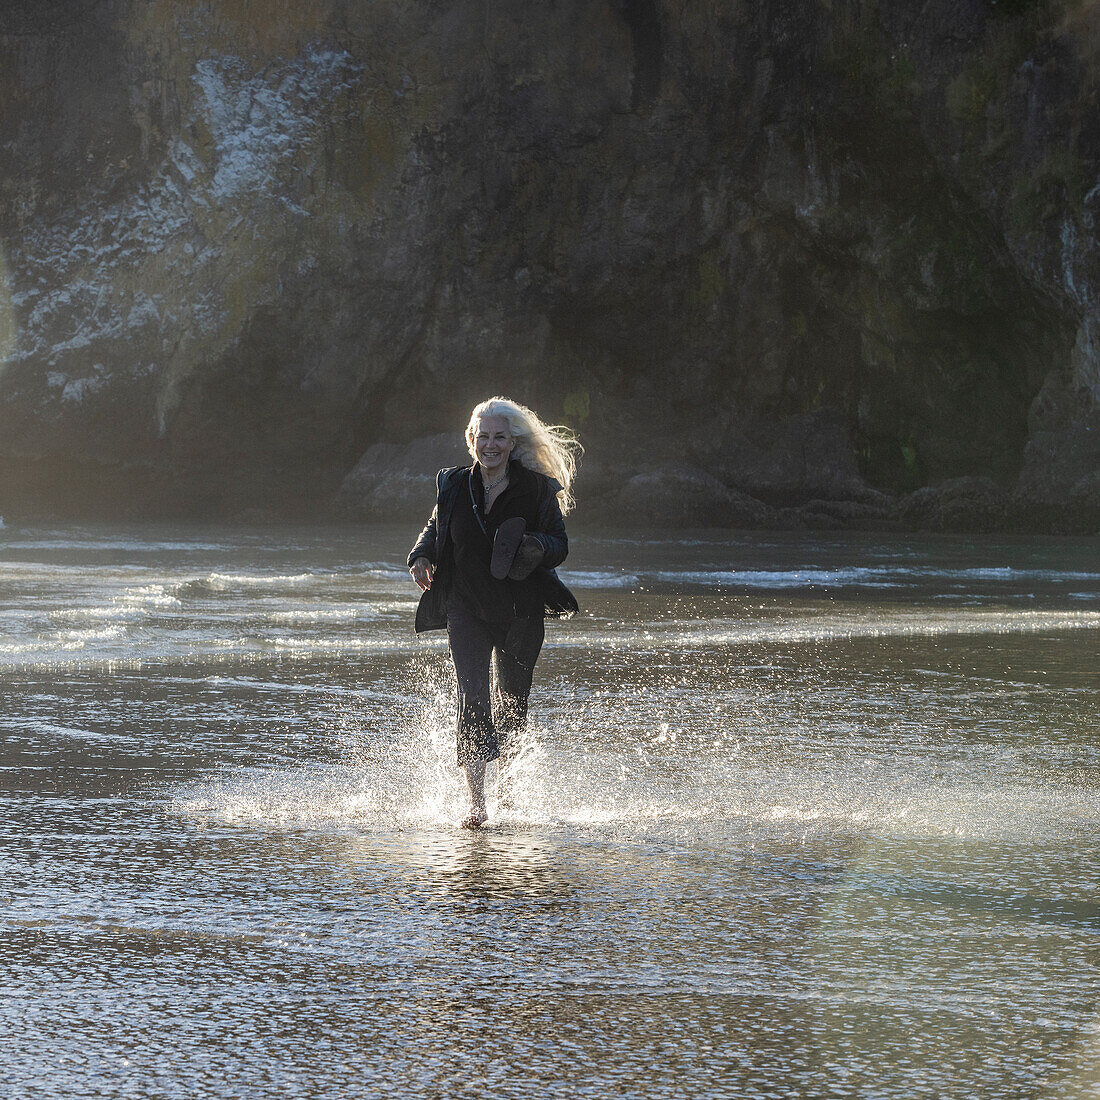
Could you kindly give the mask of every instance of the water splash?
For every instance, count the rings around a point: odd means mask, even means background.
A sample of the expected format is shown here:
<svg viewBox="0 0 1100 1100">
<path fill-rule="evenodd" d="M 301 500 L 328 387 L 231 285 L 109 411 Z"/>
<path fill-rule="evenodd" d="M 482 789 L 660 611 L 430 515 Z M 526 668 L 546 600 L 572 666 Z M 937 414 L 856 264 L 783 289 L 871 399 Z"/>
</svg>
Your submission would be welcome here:
<svg viewBox="0 0 1100 1100">
<path fill-rule="evenodd" d="M 712 722 L 687 712 L 679 727 L 659 718 L 668 705 L 645 709 L 638 699 L 622 692 L 557 701 L 548 720 L 533 723 L 489 769 L 487 785 L 491 831 L 539 830 L 630 835 L 671 832 L 690 844 L 719 835 L 746 843 L 777 836 L 801 840 L 814 836 L 1022 839 L 1089 837 L 1100 825 L 1100 796 L 1077 783 L 1073 774 L 1021 766 L 1009 749 L 991 748 L 985 761 L 970 758 L 966 770 L 956 770 L 928 738 L 908 745 L 912 733 L 898 728 L 890 744 L 815 739 L 810 732 L 774 727 L 750 694 L 730 711 L 715 712 Z M 340 699 L 325 738 L 334 758 L 328 762 L 223 772 L 211 780 L 180 790 L 173 799 L 174 810 L 204 825 L 362 835 L 406 830 L 453 830 L 468 805 L 463 781 L 454 761 L 452 682 L 446 660 L 414 661 L 395 696 L 375 699 L 367 714 L 361 698 Z"/>
</svg>

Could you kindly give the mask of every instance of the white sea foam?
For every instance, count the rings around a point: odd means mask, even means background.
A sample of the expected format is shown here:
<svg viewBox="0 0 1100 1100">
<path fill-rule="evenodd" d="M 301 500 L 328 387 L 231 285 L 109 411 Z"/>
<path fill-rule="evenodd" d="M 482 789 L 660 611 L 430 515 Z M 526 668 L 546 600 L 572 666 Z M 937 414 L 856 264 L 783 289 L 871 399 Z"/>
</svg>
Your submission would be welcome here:
<svg viewBox="0 0 1100 1100">
<path fill-rule="evenodd" d="M 83 648 L 92 643 L 117 640 L 125 636 L 126 632 L 124 627 L 118 625 L 101 628 L 78 629 L 59 632 L 58 637 L 60 647 L 66 649 Z"/>
<path fill-rule="evenodd" d="M 325 575 L 309 572 L 294 574 L 282 574 L 270 575 L 239 573 L 230 574 L 214 573 L 209 574 L 206 580 L 213 585 L 223 585 L 227 587 L 242 586 L 294 586 L 308 583 Z"/>
<path fill-rule="evenodd" d="M 351 572 L 381 580 L 398 582 L 406 585 L 411 583 L 409 571 L 405 566 L 386 562 L 366 562 L 355 566 Z"/>
<path fill-rule="evenodd" d="M 84 742 L 116 742 L 118 737 L 86 729 L 43 720 L 21 718 L 17 721 L 9 724 L 11 729 L 19 731 L 25 731 L 51 739 L 59 738 L 67 740 L 76 740 Z"/>
<path fill-rule="evenodd" d="M 105 551 L 122 551 L 144 553 L 173 552 L 224 552 L 229 549 L 229 544 L 182 540 L 142 540 L 78 538 L 60 536 L 56 538 L 24 538 L 5 542 L 6 549 L 63 551 L 82 550 Z"/>
<path fill-rule="evenodd" d="M 746 587 L 775 589 L 858 585 L 864 587 L 896 587 L 899 581 L 886 571 L 855 567 L 846 569 L 810 569 L 779 571 L 741 570 L 724 570 L 658 571 L 652 574 L 653 579 L 663 583 Z"/>
<path fill-rule="evenodd" d="M 736 622 L 728 620 L 712 620 L 690 623 L 675 620 L 651 624 L 644 631 L 628 626 L 617 632 L 612 626 L 593 633 L 579 625 L 570 631 L 558 630 L 548 636 L 547 647 L 578 647 L 604 651 L 619 650 L 648 652 L 658 648 L 779 643 L 825 642 L 858 638 L 1052 632 L 1082 629 L 1100 629 L 1100 611 L 1043 611 L 945 610 L 941 612 L 901 609 L 872 617 L 856 612 L 826 612 L 812 618 Z"/>
<path fill-rule="evenodd" d="M 109 605 L 95 605 L 54 609 L 49 614 L 50 620 L 56 622 L 110 620 L 120 621 L 144 618 L 150 611 L 178 608 L 182 606 L 178 598 L 168 594 L 166 585 L 157 584 L 146 586 L 126 588 L 120 595 L 112 596 Z"/>
<path fill-rule="evenodd" d="M 640 578 L 637 574 L 605 571 L 571 570 L 567 571 L 563 569 L 559 571 L 561 579 L 567 586 L 577 588 L 634 588 L 640 583 Z"/>
<path fill-rule="evenodd" d="M 167 584 L 154 584 L 140 587 L 129 588 L 120 596 L 115 598 L 116 602 L 123 604 L 159 608 L 178 607 L 182 604 L 178 597 L 169 593 Z"/>
<path fill-rule="evenodd" d="M 51 622 L 80 622 L 106 620 L 113 621 L 134 619 L 143 617 L 146 613 L 143 608 L 135 606 L 126 606 L 112 605 L 110 606 L 96 606 L 56 609 L 50 612 L 48 617 Z"/>
<path fill-rule="evenodd" d="M 991 568 L 987 567 L 963 569 L 936 569 L 925 567 L 919 567 L 912 570 L 915 575 L 934 577 L 943 576 L 951 579 L 964 580 L 983 579 L 1013 581 L 1022 580 L 1035 580 L 1055 582 L 1062 582 L 1086 580 L 1100 581 L 1100 572 L 1071 571 L 1044 569 L 1022 569 L 1009 567 Z"/>
<path fill-rule="evenodd" d="M 221 573 L 213 572 L 204 576 L 187 579 L 172 586 L 168 593 L 178 598 L 192 598 L 225 593 L 239 588 L 250 589 L 300 587 L 323 578 L 324 574 L 311 573 L 287 574 Z"/>
<path fill-rule="evenodd" d="M 0 644 L 0 657 L 19 657 L 30 654 L 48 656 L 55 646 L 46 646 L 39 642 L 24 642 L 20 643 L 4 642 Z"/>
<path fill-rule="evenodd" d="M 292 682 L 282 679 L 263 679 L 255 677 L 211 675 L 203 677 L 202 682 L 213 687 L 243 689 L 268 694 L 280 695 L 284 694 L 314 696 L 338 699 L 353 700 L 357 703 L 369 700 L 391 703 L 398 697 L 392 692 L 385 692 L 364 688 L 353 688 L 327 683 L 320 684 Z"/>
<path fill-rule="evenodd" d="M 1100 581 L 1100 573 L 1047 570 L 1028 570 L 1000 567 L 956 569 L 901 566 L 868 567 L 829 568 L 812 567 L 790 570 L 746 570 L 718 569 L 673 571 L 664 570 L 642 575 L 642 580 L 652 579 L 664 583 L 707 585 L 772 589 L 827 587 L 894 588 L 937 581 L 956 583 L 993 582 L 1022 582 L 1065 583 L 1086 580 Z"/>
<path fill-rule="evenodd" d="M 115 565 L 102 565 L 83 562 L 75 563 L 44 561 L 0 560 L 0 568 L 6 581 L 19 580 L 41 582 L 45 579 L 51 580 L 58 576 L 66 579 L 75 578 L 88 581 L 106 581 L 136 579 L 148 575 L 152 567 L 130 564 L 123 567 Z"/>
<path fill-rule="evenodd" d="M 268 622 L 284 625 L 307 625 L 313 623 L 368 621 L 379 618 L 378 614 L 369 608 L 341 607 L 322 609 L 299 609 L 288 611 L 269 612 L 265 617 Z"/>
<path fill-rule="evenodd" d="M 304 653 L 349 651 L 364 652 L 403 651 L 411 648 L 416 643 L 408 642 L 395 643 L 392 639 L 372 637 L 339 636 L 335 637 L 281 635 L 266 639 L 269 644 L 277 648 Z"/>
</svg>

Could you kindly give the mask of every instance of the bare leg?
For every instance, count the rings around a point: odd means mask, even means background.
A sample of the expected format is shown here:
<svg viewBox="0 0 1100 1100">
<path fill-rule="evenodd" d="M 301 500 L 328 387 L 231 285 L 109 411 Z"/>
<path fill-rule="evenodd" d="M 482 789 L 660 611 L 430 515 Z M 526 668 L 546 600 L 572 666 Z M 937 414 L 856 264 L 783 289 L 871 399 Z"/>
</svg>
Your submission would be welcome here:
<svg viewBox="0 0 1100 1100">
<path fill-rule="evenodd" d="M 478 759 L 464 766 L 464 770 L 471 801 L 471 808 L 461 822 L 462 828 L 473 829 L 479 828 L 487 822 L 488 818 L 485 795 L 485 784 L 486 762 Z"/>
</svg>

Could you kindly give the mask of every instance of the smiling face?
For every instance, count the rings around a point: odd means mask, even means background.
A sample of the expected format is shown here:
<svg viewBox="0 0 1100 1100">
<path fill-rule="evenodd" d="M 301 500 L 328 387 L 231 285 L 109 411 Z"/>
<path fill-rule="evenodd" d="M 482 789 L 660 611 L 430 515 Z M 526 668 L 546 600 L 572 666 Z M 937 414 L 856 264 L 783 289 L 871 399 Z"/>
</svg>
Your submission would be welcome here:
<svg viewBox="0 0 1100 1100">
<path fill-rule="evenodd" d="M 479 419 L 472 437 L 472 444 L 474 455 L 485 473 L 492 478 L 502 472 L 513 450 L 515 443 L 506 418 L 502 416 L 487 416 Z"/>
</svg>

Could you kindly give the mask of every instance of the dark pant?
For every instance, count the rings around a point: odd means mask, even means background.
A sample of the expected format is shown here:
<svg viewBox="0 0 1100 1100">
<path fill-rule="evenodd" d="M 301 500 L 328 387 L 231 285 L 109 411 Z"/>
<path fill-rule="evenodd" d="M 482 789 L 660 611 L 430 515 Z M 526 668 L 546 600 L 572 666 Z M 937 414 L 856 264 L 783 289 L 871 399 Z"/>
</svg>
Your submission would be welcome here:
<svg viewBox="0 0 1100 1100">
<path fill-rule="evenodd" d="M 504 734 L 525 729 L 534 662 L 542 642 L 542 620 L 520 621 L 526 624 L 524 656 L 530 659 L 529 665 L 522 663 L 504 649 L 512 624 L 486 622 L 475 615 L 464 603 L 451 599 L 447 604 L 448 636 L 457 679 L 457 761 L 460 766 L 477 761 L 492 761 L 499 757 Z M 494 674 L 490 683 L 491 657 Z"/>
</svg>

